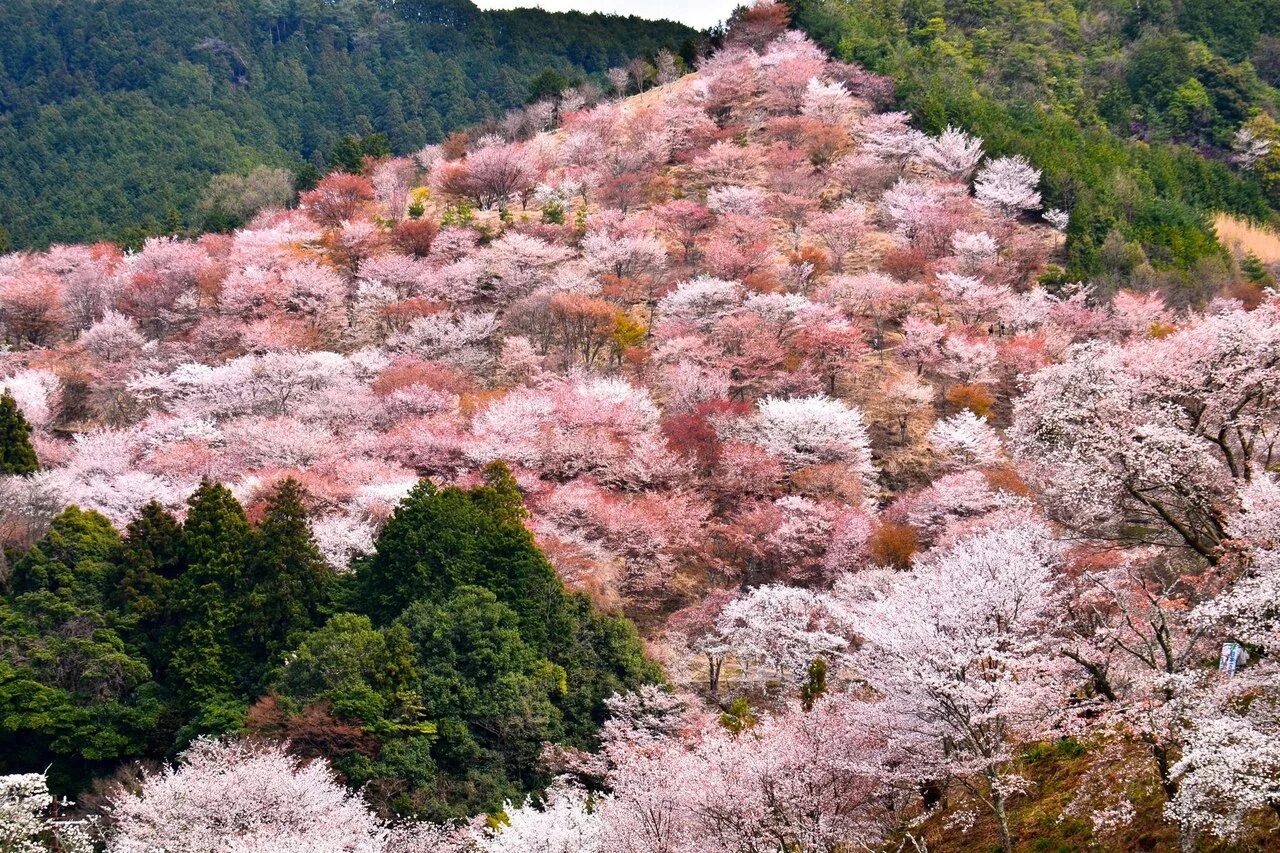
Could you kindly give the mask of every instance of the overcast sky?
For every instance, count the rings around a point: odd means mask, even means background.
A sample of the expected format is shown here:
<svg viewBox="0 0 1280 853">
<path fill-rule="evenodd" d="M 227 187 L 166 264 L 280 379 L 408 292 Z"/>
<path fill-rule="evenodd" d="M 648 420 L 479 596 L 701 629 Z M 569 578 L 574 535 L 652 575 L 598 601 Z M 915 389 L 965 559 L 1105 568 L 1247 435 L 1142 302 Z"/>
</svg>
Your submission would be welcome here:
<svg viewBox="0 0 1280 853">
<path fill-rule="evenodd" d="M 741 4 L 744 0 L 473 0 L 481 9 L 506 9 L 520 7 L 538 6 L 550 11 L 578 10 L 585 12 L 598 12 L 639 16 L 647 18 L 676 20 L 699 29 L 704 29 L 726 18 L 736 6 Z"/>
</svg>

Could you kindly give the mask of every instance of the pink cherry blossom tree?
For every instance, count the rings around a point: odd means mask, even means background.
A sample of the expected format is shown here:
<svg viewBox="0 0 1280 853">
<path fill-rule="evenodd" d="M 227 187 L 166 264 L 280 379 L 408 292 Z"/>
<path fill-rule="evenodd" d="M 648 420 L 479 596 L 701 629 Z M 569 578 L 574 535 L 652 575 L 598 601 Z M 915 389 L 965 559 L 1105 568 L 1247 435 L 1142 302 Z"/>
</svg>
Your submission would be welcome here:
<svg viewBox="0 0 1280 853">
<path fill-rule="evenodd" d="M 225 849 L 228 842 L 243 850 L 383 851 L 388 832 L 361 799 L 343 786 L 325 761 L 318 759 L 304 765 L 276 746 L 197 740 L 183 755 L 181 764 L 145 777 L 139 791 L 119 790 L 112 801 L 113 830 L 108 848 L 115 853 L 128 853 L 159 848 L 187 853 L 202 853 Z"/>
<path fill-rule="evenodd" d="M 1063 661 L 1055 651 L 1063 595 L 1056 581 L 1061 557 L 1046 525 L 1029 516 L 1015 516 L 925 557 L 908 573 L 887 578 L 884 588 L 852 598 L 849 608 L 862 644 L 855 658 L 859 671 L 879 693 L 886 712 L 902 715 L 905 726 L 931 739 L 935 778 L 951 774 L 990 810 L 997 823 L 1002 850 L 1014 849 L 1007 813 L 1008 800 L 1027 787 L 1011 767 L 1017 745 L 1044 736 L 1059 718 L 1071 689 Z"/>
</svg>

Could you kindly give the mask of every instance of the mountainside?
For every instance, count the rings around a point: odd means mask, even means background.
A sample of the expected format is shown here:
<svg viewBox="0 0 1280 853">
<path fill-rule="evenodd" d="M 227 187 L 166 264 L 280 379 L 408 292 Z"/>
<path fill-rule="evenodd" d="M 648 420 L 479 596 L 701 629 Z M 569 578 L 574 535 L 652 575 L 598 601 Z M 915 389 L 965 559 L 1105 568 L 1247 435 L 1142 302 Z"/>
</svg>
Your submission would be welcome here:
<svg viewBox="0 0 1280 853">
<path fill-rule="evenodd" d="M 482 13 L 466 0 L 14 0 L 0 4 L 0 223 L 14 247 L 124 238 L 200 225 L 197 203 L 212 175 L 223 172 L 247 173 L 259 163 L 295 170 L 308 160 L 324 167 L 343 135 L 383 133 L 394 153 L 408 153 L 526 102 L 533 78 L 550 68 L 568 80 L 604 80 L 604 72 L 635 57 L 650 59 L 663 47 L 677 52 L 696 34 L 676 24 L 596 15 L 554 15 L 535 10 Z"/>
<path fill-rule="evenodd" d="M 230 833 L 246 849 L 442 853 L 796 853 L 1123 850 L 1270 851 L 1280 828 L 1280 301 L 1272 267 L 1218 246 L 1213 277 L 1200 266 L 1064 281 L 1080 208 L 1048 203 L 1044 162 L 994 152 L 966 127 L 927 132 L 895 106 L 894 80 L 833 57 L 789 23 L 787 6 L 767 0 L 739 13 L 688 75 L 669 54 L 636 71 L 635 95 L 551 97 L 404 157 L 363 151 L 286 206 L 262 205 L 241 228 L 189 238 L 151 237 L 136 252 L 102 243 L 0 255 L 0 775 L 0 793 L 34 849 L 88 850 L 93 833 L 113 853 L 155 849 L 222 850 Z M 1242 163 L 1222 166 L 1241 185 L 1254 181 Z"/>
<path fill-rule="evenodd" d="M 896 80 L 898 103 L 934 134 L 953 124 L 983 136 L 991 152 L 1024 155 L 1041 165 L 1046 202 L 1074 211 L 1067 237 L 1064 280 L 1086 279 L 1108 286 L 1131 281 L 1144 288 L 1179 283 L 1193 300 L 1205 281 L 1222 281 L 1223 250 L 1214 242 L 1213 214 L 1221 209 L 1273 224 L 1280 205 L 1280 129 L 1274 120 L 1280 104 L 1280 4 L 1189 0 L 1175 4 L 1115 2 L 1111 0 L 994 0 L 987 2 L 836 0 L 791 0 L 797 23 L 840 56 Z M 1267 147 L 1255 150 L 1239 136 L 1245 128 Z"/>
</svg>

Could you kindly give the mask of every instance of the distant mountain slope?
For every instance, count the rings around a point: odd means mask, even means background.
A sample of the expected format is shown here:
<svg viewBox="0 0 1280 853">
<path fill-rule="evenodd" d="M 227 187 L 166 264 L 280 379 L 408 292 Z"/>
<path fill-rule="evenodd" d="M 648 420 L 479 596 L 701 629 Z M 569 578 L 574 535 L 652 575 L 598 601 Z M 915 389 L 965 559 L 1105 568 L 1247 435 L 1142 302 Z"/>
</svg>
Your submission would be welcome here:
<svg viewBox="0 0 1280 853">
<path fill-rule="evenodd" d="M 259 163 L 294 167 L 309 159 L 321 163 L 344 133 L 384 132 L 397 153 L 407 152 L 525 101 L 532 77 L 550 67 L 569 77 L 601 76 L 606 69 L 666 48 L 685 49 L 695 32 L 675 23 L 581 14 L 554 15 L 536 10 L 484 13 L 464 0 L 43 0 L 6 0 L 0 8 L 0 223 L 16 247 L 117 237 L 127 228 L 156 229 L 166 215 L 187 217 L 212 174 L 247 170 Z"/>
<path fill-rule="evenodd" d="M 892 4 L 868 0 L 789 0 L 795 22 L 838 55 L 896 79 L 898 103 L 932 133 L 952 123 L 984 137 L 990 150 L 1004 154 L 1021 153 L 1043 167 L 1045 202 L 1073 211 L 1067 246 L 1067 278 L 1093 280 L 1113 287 L 1136 279 L 1145 286 L 1177 284 L 1193 299 L 1205 280 L 1222 280 L 1225 251 L 1215 241 L 1211 214 L 1221 209 L 1259 221 L 1274 219 L 1280 203 L 1280 130 L 1273 118 L 1280 110 L 1280 4 L 1274 0 L 1188 0 L 1178 3 L 1137 3 L 1114 0 L 914 0 Z M 1267 139 L 1273 150 L 1249 170 L 1232 157 L 1237 132 L 1245 125 Z"/>
</svg>

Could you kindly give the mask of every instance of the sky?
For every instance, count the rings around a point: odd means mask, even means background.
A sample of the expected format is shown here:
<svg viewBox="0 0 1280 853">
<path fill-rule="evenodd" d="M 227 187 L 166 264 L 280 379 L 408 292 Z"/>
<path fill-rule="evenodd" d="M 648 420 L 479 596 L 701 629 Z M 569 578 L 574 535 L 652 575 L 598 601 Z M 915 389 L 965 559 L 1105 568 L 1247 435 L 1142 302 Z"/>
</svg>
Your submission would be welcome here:
<svg viewBox="0 0 1280 853">
<path fill-rule="evenodd" d="M 481 9 L 508 9 L 518 7 L 538 6 L 549 11 L 564 11 L 571 10 L 640 16 L 647 18 L 676 20 L 699 29 L 704 29 L 726 18 L 737 5 L 741 5 L 744 0 L 473 0 Z"/>
</svg>

